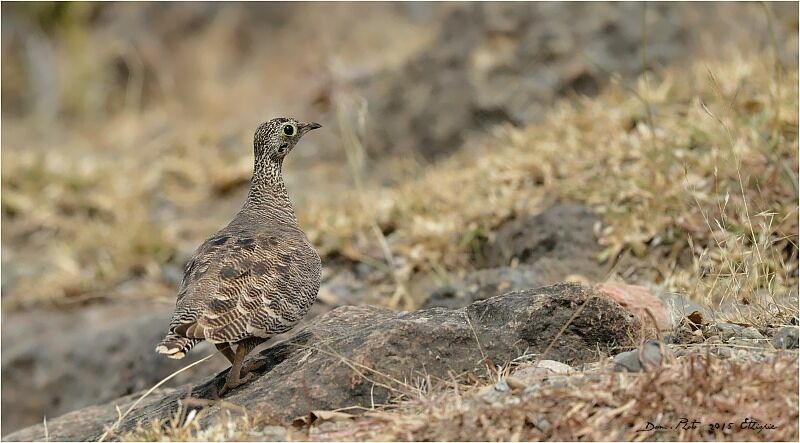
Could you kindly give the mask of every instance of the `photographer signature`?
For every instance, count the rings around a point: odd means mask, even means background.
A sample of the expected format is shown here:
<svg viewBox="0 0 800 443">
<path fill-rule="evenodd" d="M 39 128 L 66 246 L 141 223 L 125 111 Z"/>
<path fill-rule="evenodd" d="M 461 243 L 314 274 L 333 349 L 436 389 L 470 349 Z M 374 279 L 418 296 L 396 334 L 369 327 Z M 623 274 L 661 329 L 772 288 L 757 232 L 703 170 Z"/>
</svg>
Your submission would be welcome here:
<svg viewBox="0 0 800 443">
<path fill-rule="evenodd" d="M 773 430 L 777 428 L 773 423 L 762 423 L 753 418 L 748 417 L 738 423 L 731 422 L 725 423 L 719 422 L 703 423 L 695 419 L 681 418 L 677 424 L 671 426 L 654 423 L 649 421 L 640 429 L 635 432 L 652 432 L 678 430 L 696 430 L 704 428 L 712 432 L 718 430 L 731 430 L 735 429 L 744 430 L 750 430 L 759 433 L 765 430 Z"/>
</svg>

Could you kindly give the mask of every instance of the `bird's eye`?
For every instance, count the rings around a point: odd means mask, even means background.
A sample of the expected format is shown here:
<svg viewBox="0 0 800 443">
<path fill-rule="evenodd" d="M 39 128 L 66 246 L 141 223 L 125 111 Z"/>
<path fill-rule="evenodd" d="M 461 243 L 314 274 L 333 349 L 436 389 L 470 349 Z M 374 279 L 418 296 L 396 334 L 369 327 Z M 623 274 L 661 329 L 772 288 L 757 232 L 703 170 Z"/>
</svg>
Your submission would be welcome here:
<svg viewBox="0 0 800 443">
<path fill-rule="evenodd" d="M 289 123 L 289 124 L 284 125 L 282 130 L 283 130 L 284 135 L 291 137 L 292 137 L 297 134 L 297 127 L 293 124 Z"/>
</svg>

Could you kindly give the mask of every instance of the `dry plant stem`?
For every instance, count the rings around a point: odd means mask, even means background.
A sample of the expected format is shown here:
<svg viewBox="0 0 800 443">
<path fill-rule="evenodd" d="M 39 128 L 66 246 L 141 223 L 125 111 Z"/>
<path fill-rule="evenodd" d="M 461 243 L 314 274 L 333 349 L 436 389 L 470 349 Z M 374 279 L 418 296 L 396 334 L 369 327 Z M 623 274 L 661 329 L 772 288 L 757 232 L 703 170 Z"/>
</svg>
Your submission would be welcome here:
<svg viewBox="0 0 800 443">
<path fill-rule="evenodd" d="M 359 195 L 359 204 L 363 212 L 370 215 L 370 228 L 378 241 L 390 272 L 395 282 L 395 291 L 389 303 L 390 308 L 396 308 L 402 298 L 406 298 L 409 307 L 413 303 L 409 298 L 404 284 L 399 275 L 394 257 L 386 239 L 378 224 L 377 220 L 374 216 L 370 206 L 366 201 L 360 164 L 367 155 L 358 132 L 348 122 L 342 102 L 337 104 L 337 111 L 340 130 L 343 134 L 345 151 L 350 168 L 357 194 Z M 359 121 L 363 123 L 366 119 L 366 101 L 359 96 L 358 105 Z"/>
<path fill-rule="evenodd" d="M 760 2 L 763 9 L 769 32 L 771 45 L 773 53 L 775 70 L 775 77 L 774 82 L 776 93 L 770 95 L 772 107 L 775 111 L 775 121 L 780 121 L 780 107 L 776 105 L 781 95 L 781 83 L 782 67 L 779 47 L 774 27 L 773 15 L 769 5 L 765 2 Z"/>
<path fill-rule="evenodd" d="M 366 380 L 372 383 L 403 396 L 407 395 L 415 389 L 411 386 L 377 370 L 351 360 L 332 350 L 326 351 L 318 347 L 313 346 L 297 345 L 303 348 L 317 351 L 330 356 L 338 358 L 360 376 Z M 375 381 L 366 376 L 361 370 L 365 370 L 377 374 L 394 383 L 407 389 L 407 391 L 403 392 L 389 385 Z"/>
<path fill-rule="evenodd" d="M 703 103 L 702 106 L 703 110 L 716 121 L 723 128 L 728 140 L 728 147 L 735 164 L 739 187 L 741 195 L 746 224 L 749 229 L 750 237 L 753 247 L 758 258 L 758 263 L 765 263 L 752 223 L 746 194 L 741 173 L 741 162 L 735 150 L 735 139 L 729 127 L 722 119 L 714 113 Z M 714 75 L 709 70 L 709 74 L 715 92 L 720 99 L 724 99 Z M 773 298 L 770 291 L 770 296 L 774 305 L 778 305 L 777 301 Z M 730 263 L 731 275 L 735 275 L 735 271 Z M 756 280 L 760 280 L 762 276 L 756 275 Z M 718 246 L 721 246 L 718 241 Z"/>
<path fill-rule="evenodd" d="M 486 355 L 480 342 L 479 338 L 475 329 L 468 314 L 469 313 L 464 312 L 464 315 L 467 322 L 470 327 L 471 330 L 475 339 L 477 345 L 482 357 L 482 361 L 486 362 L 487 358 Z"/>
<path fill-rule="evenodd" d="M 544 360 L 547 354 L 552 348 L 567 328 L 583 310 L 589 300 L 595 298 L 595 296 L 589 296 L 584 301 L 575 311 L 565 324 L 562 327 L 535 362 L 533 366 L 534 368 L 538 366 L 541 361 Z"/>
<path fill-rule="evenodd" d="M 183 372 L 210 359 L 214 355 L 209 355 L 170 374 L 148 390 L 127 409 L 124 414 L 121 414 L 117 421 L 100 437 L 99 441 L 101 442 L 105 440 L 110 434 L 114 432 L 116 428 L 129 413 L 145 398 L 162 385 L 174 377 Z"/>
</svg>

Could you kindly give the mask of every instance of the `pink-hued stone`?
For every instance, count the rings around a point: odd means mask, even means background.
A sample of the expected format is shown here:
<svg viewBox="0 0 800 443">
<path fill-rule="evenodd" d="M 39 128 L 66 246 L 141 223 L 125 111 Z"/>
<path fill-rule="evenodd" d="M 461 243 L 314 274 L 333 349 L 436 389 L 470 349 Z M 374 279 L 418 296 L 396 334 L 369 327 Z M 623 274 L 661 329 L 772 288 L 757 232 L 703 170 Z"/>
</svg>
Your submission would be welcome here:
<svg viewBox="0 0 800 443">
<path fill-rule="evenodd" d="M 644 325 L 652 325 L 652 320 L 645 310 L 649 310 L 655 320 L 659 330 L 669 330 L 672 326 L 668 313 L 664 304 L 655 294 L 646 287 L 621 283 L 609 282 L 598 284 L 597 289 L 617 302 L 630 312 L 637 316 Z"/>
</svg>

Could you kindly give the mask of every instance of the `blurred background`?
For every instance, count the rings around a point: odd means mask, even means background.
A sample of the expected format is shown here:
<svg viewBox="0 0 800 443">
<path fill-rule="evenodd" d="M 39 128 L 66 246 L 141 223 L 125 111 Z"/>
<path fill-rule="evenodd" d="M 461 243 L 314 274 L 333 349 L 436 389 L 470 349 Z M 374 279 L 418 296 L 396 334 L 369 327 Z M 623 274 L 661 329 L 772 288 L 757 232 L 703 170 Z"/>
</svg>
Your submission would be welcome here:
<svg viewBox="0 0 800 443">
<path fill-rule="evenodd" d="M 302 225 L 324 259 L 324 282 L 312 316 L 343 304 L 378 304 L 397 309 L 415 309 L 466 285 L 475 272 L 504 267 L 527 270 L 495 285 L 499 289 L 571 279 L 593 283 L 616 278 L 682 294 L 698 303 L 744 303 L 765 296 L 780 306 L 784 297 L 796 297 L 797 246 L 797 3 L 512 3 L 2 3 L 2 420 L 3 434 L 86 405 L 100 403 L 147 388 L 171 372 L 212 352 L 205 346 L 180 363 L 159 358 L 152 350 L 166 328 L 185 261 L 199 244 L 234 215 L 247 192 L 252 166 L 252 133 L 261 122 L 280 115 L 321 122 L 325 128 L 305 138 L 284 165 L 285 179 Z M 586 234 L 569 253 L 532 268 L 535 252 L 514 250 L 519 241 L 508 224 L 565 202 L 591 206 L 599 216 L 569 209 L 539 223 Z M 224 358 L 217 358 L 175 379 L 177 385 L 226 367 Z"/>
</svg>

